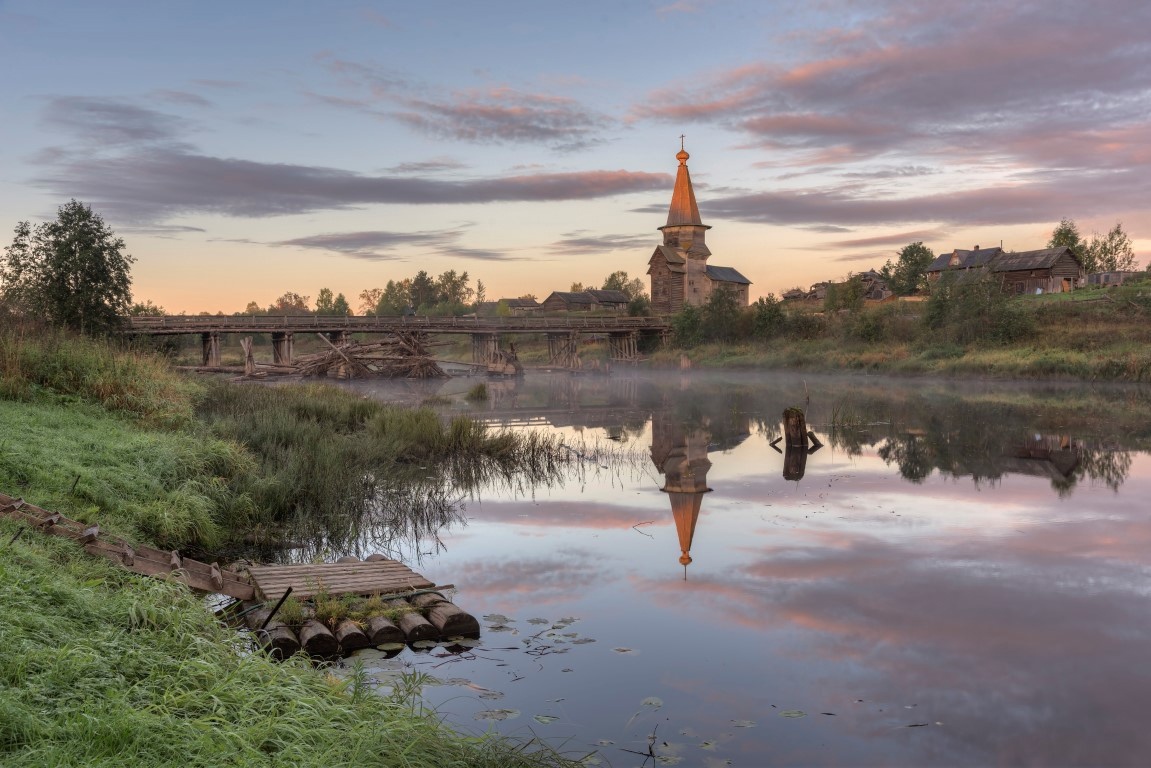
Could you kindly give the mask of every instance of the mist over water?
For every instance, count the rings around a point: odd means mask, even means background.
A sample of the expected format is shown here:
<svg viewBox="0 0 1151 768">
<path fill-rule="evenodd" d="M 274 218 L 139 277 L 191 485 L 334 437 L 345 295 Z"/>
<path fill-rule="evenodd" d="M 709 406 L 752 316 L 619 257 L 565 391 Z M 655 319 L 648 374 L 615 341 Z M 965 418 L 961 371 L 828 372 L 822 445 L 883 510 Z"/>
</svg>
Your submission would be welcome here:
<svg viewBox="0 0 1151 768">
<path fill-rule="evenodd" d="M 1137 765 L 1151 760 L 1151 736 L 1142 721 L 1151 707 L 1151 670 L 1144 662 L 1151 629 L 1151 389 L 899 380 L 878 377 L 673 373 L 601 377 L 531 376 L 522 381 L 489 381 L 490 401 L 474 407 L 475 416 L 493 425 L 562 433 L 575 457 L 562 474 L 537 484 L 501 480 L 455 491 L 458 502 L 440 530 L 388 546 L 435 582 L 457 584 L 456 604 L 484 620 L 481 645 L 462 653 L 405 651 L 392 662 L 433 677 L 424 698 L 457 728 L 539 738 L 565 752 L 616 766 L 646 765 Z M 776 452 L 782 410 L 799 405 L 823 447 L 810 452 Z M 400 383 L 357 384 L 366 394 L 415 402 L 433 393 Z M 475 381 L 453 380 L 435 386 L 454 401 Z"/>
</svg>

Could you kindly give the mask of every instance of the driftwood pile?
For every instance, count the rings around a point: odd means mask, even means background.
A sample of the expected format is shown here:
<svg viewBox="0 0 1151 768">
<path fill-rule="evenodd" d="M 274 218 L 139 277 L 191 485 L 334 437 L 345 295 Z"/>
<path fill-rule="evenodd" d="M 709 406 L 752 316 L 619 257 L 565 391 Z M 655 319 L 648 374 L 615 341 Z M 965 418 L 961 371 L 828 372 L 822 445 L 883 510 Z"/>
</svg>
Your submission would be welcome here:
<svg viewBox="0 0 1151 768">
<path fill-rule="evenodd" d="M 442 378 L 447 376 L 429 352 L 430 344 L 424 332 L 397 332 L 383 339 L 366 343 L 351 341 L 338 346 L 321 334 L 320 338 L 329 346 L 324 351 L 300 356 L 291 364 L 254 364 L 254 373 L 293 374 L 304 376 L 328 376 L 342 378 Z"/>
</svg>

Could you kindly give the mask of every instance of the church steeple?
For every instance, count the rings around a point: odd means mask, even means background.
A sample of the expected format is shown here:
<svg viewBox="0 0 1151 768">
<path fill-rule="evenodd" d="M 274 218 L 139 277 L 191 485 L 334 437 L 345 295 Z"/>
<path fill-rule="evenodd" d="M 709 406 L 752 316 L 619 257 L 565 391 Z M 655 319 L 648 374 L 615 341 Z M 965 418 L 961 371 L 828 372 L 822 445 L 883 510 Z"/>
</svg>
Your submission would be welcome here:
<svg viewBox="0 0 1151 768">
<path fill-rule="evenodd" d="M 679 163 L 666 225 L 659 228 L 664 233 L 664 245 L 686 250 L 689 256 L 706 260 L 710 253 L 704 242 L 704 233 L 711 227 L 702 223 L 687 164 L 690 155 L 683 147 L 683 136 L 681 136 L 681 150 L 675 155 Z"/>
</svg>

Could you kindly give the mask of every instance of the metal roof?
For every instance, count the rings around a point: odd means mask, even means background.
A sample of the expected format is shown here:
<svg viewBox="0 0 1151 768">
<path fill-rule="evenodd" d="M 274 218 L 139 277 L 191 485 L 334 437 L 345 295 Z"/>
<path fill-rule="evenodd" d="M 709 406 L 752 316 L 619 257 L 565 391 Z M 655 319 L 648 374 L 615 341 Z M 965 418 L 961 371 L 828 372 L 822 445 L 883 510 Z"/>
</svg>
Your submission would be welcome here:
<svg viewBox="0 0 1151 768">
<path fill-rule="evenodd" d="M 708 265 L 706 268 L 706 275 L 714 281 L 744 284 L 750 285 L 751 281 L 744 276 L 737 270 L 731 267 L 716 266 Z"/>
</svg>

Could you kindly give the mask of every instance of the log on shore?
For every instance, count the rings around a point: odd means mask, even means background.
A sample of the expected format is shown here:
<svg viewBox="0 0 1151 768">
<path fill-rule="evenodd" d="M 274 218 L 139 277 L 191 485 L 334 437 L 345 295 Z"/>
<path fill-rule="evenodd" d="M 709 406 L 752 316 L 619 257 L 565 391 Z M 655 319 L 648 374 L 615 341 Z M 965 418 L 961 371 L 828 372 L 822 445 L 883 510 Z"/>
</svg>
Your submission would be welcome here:
<svg viewBox="0 0 1151 768">
<path fill-rule="evenodd" d="M 402 614 L 397 623 L 398 627 L 402 630 L 408 643 L 424 640 L 436 641 L 440 639 L 440 631 L 418 612 Z M 411 607 L 407 600 L 397 599 L 386 602 L 388 607 L 402 609 Z"/>
<path fill-rule="evenodd" d="M 437 593 L 426 593 L 416 596 L 411 600 L 411 604 L 425 612 L 427 619 L 446 637 L 461 636 L 475 638 L 480 637 L 480 626 L 478 620 L 455 605 Z"/>
<path fill-rule="evenodd" d="M 304 623 L 299 632 L 300 644 L 307 653 L 312 656 L 329 657 L 336 656 L 339 651 L 339 644 L 334 636 L 325 625 L 313 618 Z"/>
</svg>

